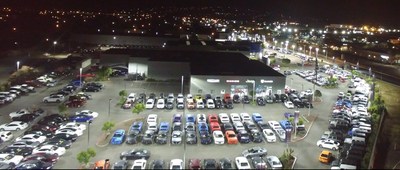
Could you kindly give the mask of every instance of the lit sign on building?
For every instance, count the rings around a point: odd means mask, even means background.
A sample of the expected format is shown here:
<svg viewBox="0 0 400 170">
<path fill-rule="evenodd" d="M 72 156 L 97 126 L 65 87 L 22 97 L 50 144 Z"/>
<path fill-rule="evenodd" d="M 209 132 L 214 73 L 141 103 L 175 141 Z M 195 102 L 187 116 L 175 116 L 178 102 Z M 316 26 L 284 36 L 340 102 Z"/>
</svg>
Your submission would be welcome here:
<svg viewBox="0 0 400 170">
<path fill-rule="evenodd" d="M 219 83 L 221 81 L 218 79 L 207 79 L 206 81 L 210 83 Z"/>
<path fill-rule="evenodd" d="M 226 80 L 227 83 L 239 83 L 241 81 L 237 80 Z"/>
<path fill-rule="evenodd" d="M 261 79 L 260 82 L 263 83 L 273 83 L 273 80 L 267 80 Z"/>
</svg>

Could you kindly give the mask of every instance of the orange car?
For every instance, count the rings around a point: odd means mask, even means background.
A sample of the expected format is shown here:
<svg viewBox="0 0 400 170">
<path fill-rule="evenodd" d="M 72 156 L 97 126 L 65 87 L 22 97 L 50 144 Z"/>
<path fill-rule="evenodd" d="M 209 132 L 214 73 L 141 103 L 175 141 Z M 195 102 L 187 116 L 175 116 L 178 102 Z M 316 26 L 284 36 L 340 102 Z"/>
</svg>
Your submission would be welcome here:
<svg viewBox="0 0 400 170">
<path fill-rule="evenodd" d="M 96 162 L 95 161 L 94 169 L 110 169 L 110 163 L 109 159 L 104 159 L 106 160 L 100 160 Z"/>
<path fill-rule="evenodd" d="M 319 158 L 319 160 L 320 162 L 328 164 L 332 162 L 335 158 L 332 153 L 333 152 L 331 152 L 328 150 L 323 150 L 320 155 Z"/>
<path fill-rule="evenodd" d="M 215 122 L 211 122 L 210 124 L 211 132 L 217 131 L 221 131 L 221 127 L 220 127 L 219 123 Z"/>
<path fill-rule="evenodd" d="M 238 142 L 237 136 L 236 136 L 235 132 L 231 131 L 233 130 L 229 130 L 225 132 L 225 134 L 227 141 L 228 144 L 237 144 Z"/>
</svg>

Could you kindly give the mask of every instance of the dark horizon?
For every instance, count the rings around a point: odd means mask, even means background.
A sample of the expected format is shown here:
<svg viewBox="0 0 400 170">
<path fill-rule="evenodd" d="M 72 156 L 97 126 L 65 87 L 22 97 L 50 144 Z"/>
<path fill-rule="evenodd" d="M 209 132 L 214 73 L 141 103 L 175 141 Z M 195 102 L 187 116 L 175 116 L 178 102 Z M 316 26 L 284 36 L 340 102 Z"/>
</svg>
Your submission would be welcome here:
<svg viewBox="0 0 400 170">
<path fill-rule="evenodd" d="M 98 10 L 127 10 L 137 8 L 146 8 L 166 6 L 167 7 L 202 7 L 206 6 L 219 7 L 227 7 L 238 8 L 244 10 L 251 9 L 271 16 L 271 18 L 282 19 L 291 19 L 309 23 L 316 22 L 346 24 L 353 24 L 380 25 L 392 27 L 400 25 L 397 11 L 400 11 L 400 2 L 393 0 L 333 0 L 303 0 L 299 1 L 291 0 L 248 0 L 244 1 L 234 0 L 200 0 L 198 1 L 184 0 L 106 0 L 5 0 L 0 2 L 0 6 L 8 6 L 23 9 L 65 9 Z"/>
</svg>

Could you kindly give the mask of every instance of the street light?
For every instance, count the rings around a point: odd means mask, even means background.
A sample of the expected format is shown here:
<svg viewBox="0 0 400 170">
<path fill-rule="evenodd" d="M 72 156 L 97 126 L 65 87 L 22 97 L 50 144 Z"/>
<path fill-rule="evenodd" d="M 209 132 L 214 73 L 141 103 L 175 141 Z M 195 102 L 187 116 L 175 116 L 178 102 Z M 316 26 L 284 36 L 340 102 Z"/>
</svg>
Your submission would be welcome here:
<svg viewBox="0 0 400 170">
<path fill-rule="evenodd" d="M 315 85 L 317 81 L 318 69 L 318 54 L 319 48 L 316 48 L 316 54 L 315 58 L 316 56 L 315 61 L 316 59 L 315 66 L 315 82 L 313 84 L 313 94 L 312 92 L 313 96 L 313 101 L 315 101 Z"/>
<path fill-rule="evenodd" d="M 53 44 L 53 54 L 55 54 L 55 48 L 57 44 L 57 41 L 54 41 Z"/>
<path fill-rule="evenodd" d="M 112 99 L 109 99 L 109 103 L 108 112 L 108 118 L 110 115 L 110 107 Z"/>
<path fill-rule="evenodd" d="M 343 70 L 345 70 L 346 66 L 346 60 L 344 60 Z"/>
<path fill-rule="evenodd" d="M 295 52 L 295 47 L 297 47 L 293 44 L 292 46 L 293 52 L 294 54 Z"/>
<path fill-rule="evenodd" d="M 333 61 L 333 66 L 335 63 L 335 57 L 333 55 L 332 59 Z"/>
<path fill-rule="evenodd" d="M 87 146 L 89 149 L 90 137 L 90 126 L 92 122 L 90 119 L 88 122 L 87 120 L 87 126 L 88 124 L 87 128 L 88 126 L 88 135 Z"/>
<path fill-rule="evenodd" d="M 80 79 L 80 89 L 82 86 L 82 68 L 80 68 L 80 75 L 79 73 Z"/>
<path fill-rule="evenodd" d="M 325 57 L 327 61 L 328 60 L 327 55 L 327 50 L 324 49 L 323 52 L 325 53 Z"/>
<path fill-rule="evenodd" d="M 309 46 L 309 50 L 310 48 L 309 53 L 310 58 L 311 56 L 311 54 L 312 46 Z"/>
<path fill-rule="evenodd" d="M 184 80 L 184 76 L 181 76 L 181 94 L 183 94 L 183 86 Z"/>
<path fill-rule="evenodd" d="M 16 62 L 17 68 L 17 72 L 19 69 L 20 65 L 20 61 L 18 61 Z"/>
</svg>

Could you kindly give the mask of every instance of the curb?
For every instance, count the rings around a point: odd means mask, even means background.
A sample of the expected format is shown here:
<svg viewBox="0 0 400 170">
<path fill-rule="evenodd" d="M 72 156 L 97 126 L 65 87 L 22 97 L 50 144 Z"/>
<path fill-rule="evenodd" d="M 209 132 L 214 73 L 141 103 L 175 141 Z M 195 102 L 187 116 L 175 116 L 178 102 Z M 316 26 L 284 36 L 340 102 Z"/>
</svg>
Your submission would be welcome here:
<svg viewBox="0 0 400 170">
<path fill-rule="evenodd" d="M 294 169 L 295 163 L 296 165 L 297 157 L 296 156 L 292 156 L 294 157 L 294 161 L 291 167 L 291 169 Z"/>
<path fill-rule="evenodd" d="M 294 141 L 290 141 L 293 142 L 298 142 L 302 140 L 306 137 L 307 137 L 308 134 L 310 130 L 313 125 L 313 124 L 318 117 L 318 114 L 311 122 L 311 124 L 307 130 L 306 134 L 302 137 Z"/>
</svg>

